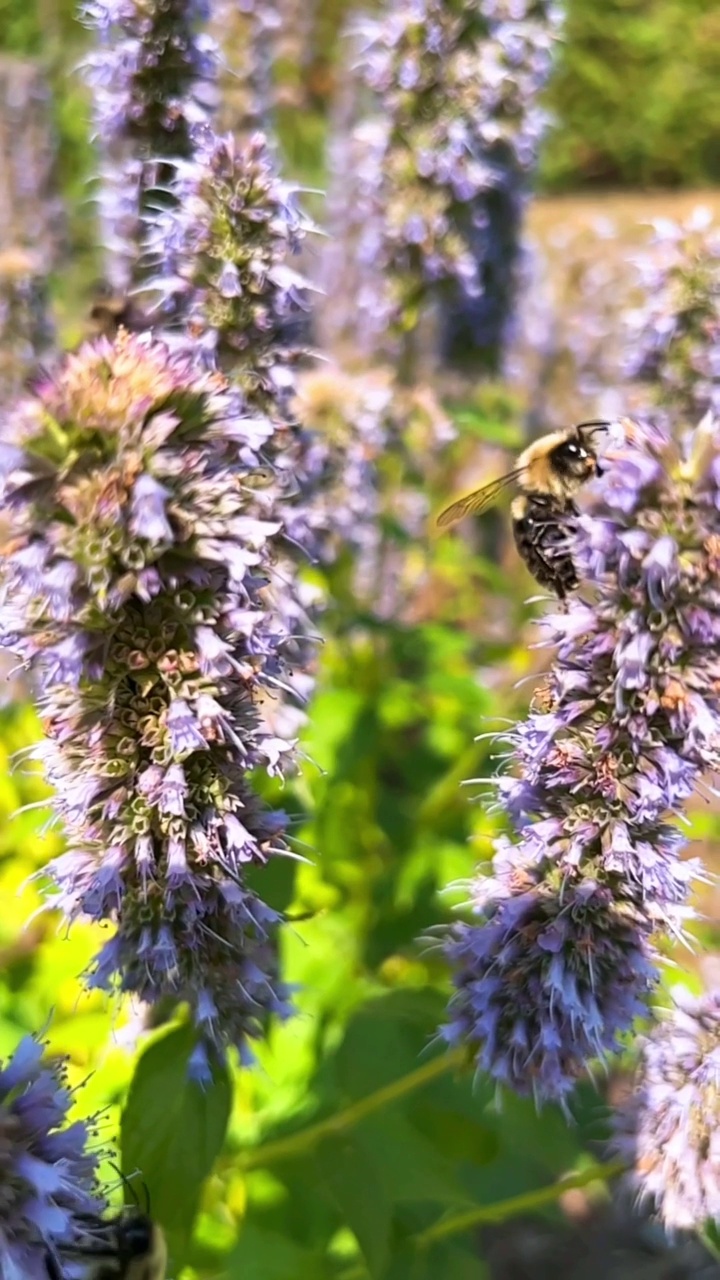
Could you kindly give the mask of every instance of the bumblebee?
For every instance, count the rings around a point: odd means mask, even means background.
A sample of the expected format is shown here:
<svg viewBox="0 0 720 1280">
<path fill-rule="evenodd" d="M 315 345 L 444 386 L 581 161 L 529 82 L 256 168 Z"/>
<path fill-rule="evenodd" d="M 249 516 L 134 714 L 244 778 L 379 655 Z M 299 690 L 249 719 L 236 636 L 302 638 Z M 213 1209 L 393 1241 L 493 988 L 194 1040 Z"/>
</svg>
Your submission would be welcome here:
<svg viewBox="0 0 720 1280">
<path fill-rule="evenodd" d="M 165 1280 L 168 1254 L 165 1238 L 160 1226 L 152 1221 L 148 1213 L 135 1206 L 127 1206 L 116 1217 L 89 1219 L 86 1226 L 86 1241 L 68 1251 L 74 1261 L 85 1265 L 84 1280 Z M 46 1260 L 47 1280 L 65 1280 L 61 1263 L 56 1256 L 48 1254 Z"/>
<path fill-rule="evenodd" d="M 592 442 L 594 434 L 609 427 L 608 421 L 594 420 L 581 423 L 568 429 L 547 434 L 533 443 L 521 453 L 513 470 L 452 504 L 440 513 L 437 523 L 440 528 L 445 528 L 468 515 L 480 513 L 508 486 L 515 484 L 520 491 L 511 504 L 512 529 L 518 552 L 529 570 L 539 584 L 550 589 L 562 600 L 578 585 L 578 579 L 568 542 L 573 520 L 579 513 L 574 498 L 585 483 L 604 472 Z"/>
</svg>

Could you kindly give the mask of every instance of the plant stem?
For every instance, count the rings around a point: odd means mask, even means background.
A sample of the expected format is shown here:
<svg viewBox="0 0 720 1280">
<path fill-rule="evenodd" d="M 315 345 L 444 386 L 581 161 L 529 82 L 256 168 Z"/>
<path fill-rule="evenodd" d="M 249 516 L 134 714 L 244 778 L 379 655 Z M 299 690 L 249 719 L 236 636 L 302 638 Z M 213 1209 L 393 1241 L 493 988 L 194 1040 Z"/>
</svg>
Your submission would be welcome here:
<svg viewBox="0 0 720 1280">
<path fill-rule="evenodd" d="M 374 1112 L 412 1093 L 445 1074 L 461 1067 L 467 1062 L 467 1054 L 464 1048 L 442 1054 L 414 1071 L 384 1086 L 340 1111 L 291 1135 L 244 1152 L 239 1159 L 239 1167 L 244 1170 L 263 1167 L 300 1156 L 315 1146 L 326 1137 L 346 1131 Z"/>
<path fill-rule="evenodd" d="M 581 1188 L 595 1181 L 607 1181 L 623 1172 L 627 1166 L 622 1161 L 617 1160 L 604 1164 L 597 1164 L 567 1176 L 552 1184 L 535 1191 L 523 1193 L 489 1205 L 480 1205 L 442 1219 L 412 1238 L 413 1247 L 422 1251 L 438 1241 L 484 1223 L 496 1223 L 519 1214 L 536 1210 L 559 1199 L 566 1191 Z"/>
<path fill-rule="evenodd" d="M 712 1239 L 707 1230 L 698 1230 L 698 1237 L 709 1254 L 716 1262 L 720 1263 L 720 1249 L 713 1239 Z"/>
<path fill-rule="evenodd" d="M 534 1191 L 524 1193 L 490 1204 L 480 1205 L 456 1214 L 442 1218 L 424 1231 L 412 1236 L 408 1242 L 410 1249 L 416 1252 L 423 1252 L 435 1243 L 483 1224 L 500 1222 L 517 1215 L 539 1209 L 559 1199 L 566 1191 L 581 1188 L 595 1181 L 607 1181 L 624 1172 L 627 1166 L 621 1161 L 617 1160 L 603 1164 L 597 1164 L 562 1178 L 557 1182 Z M 367 1280 L 368 1272 L 363 1263 L 357 1263 L 340 1274 L 338 1280 Z"/>
</svg>

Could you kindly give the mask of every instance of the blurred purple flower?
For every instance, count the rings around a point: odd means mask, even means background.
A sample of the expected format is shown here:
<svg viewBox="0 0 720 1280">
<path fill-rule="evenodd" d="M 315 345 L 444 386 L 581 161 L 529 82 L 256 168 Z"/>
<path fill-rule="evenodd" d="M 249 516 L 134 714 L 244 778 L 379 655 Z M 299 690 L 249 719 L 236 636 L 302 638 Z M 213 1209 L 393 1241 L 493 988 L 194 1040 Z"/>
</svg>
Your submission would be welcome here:
<svg viewBox="0 0 720 1280">
<path fill-rule="evenodd" d="M 391 518 L 410 539 L 420 537 L 429 511 L 426 495 L 398 492 L 396 484 L 389 495 L 383 480 L 383 463 L 390 454 L 410 460 L 438 448 L 454 435 L 452 425 L 432 392 L 428 388 L 411 389 L 399 388 L 389 368 L 349 372 L 328 361 L 316 369 L 303 370 L 298 377 L 297 392 L 291 408 L 302 425 L 312 432 L 311 471 L 318 477 L 312 501 L 307 510 L 324 560 L 331 562 L 350 550 L 355 556 L 353 587 L 356 597 L 369 608 L 379 608 L 382 593 L 379 586 L 391 591 L 387 564 L 381 569 L 385 523 Z"/>
<path fill-rule="evenodd" d="M 58 890 L 54 900 L 67 916 L 115 922 L 116 931 L 95 960 L 91 983 L 133 992 L 149 1004 L 168 996 L 188 1002 L 204 1045 L 221 1052 L 258 1032 L 265 1014 L 286 1012 L 286 995 L 276 975 L 275 935 L 278 918 L 246 884 L 246 869 L 284 851 L 284 816 L 264 810 L 251 790 L 252 773 L 279 774 L 293 750 L 264 714 L 263 703 L 285 687 L 286 617 L 301 612 L 292 577 L 277 578 L 277 550 L 283 529 L 282 503 L 275 488 L 273 509 L 258 504 L 253 481 L 265 472 L 258 451 L 273 435 L 273 423 L 247 411 L 220 374 L 199 372 L 191 357 L 149 337 L 121 332 L 113 343 L 104 338 L 70 356 L 8 420 L 0 479 L 14 541 L 3 563 L 2 639 L 39 673 L 47 740 L 41 749 L 47 775 L 56 788 L 56 810 L 66 827 L 69 849 L 48 868 Z M 204 1048 L 194 1066 L 202 1072 Z"/>
<path fill-rule="evenodd" d="M 193 159 L 178 164 L 172 187 L 173 207 L 148 219 L 148 260 L 153 264 L 153 284 L 173 311 L 185 316 L 188 343 L 232 373 L 233 383 L 240 387 L 248 404 L 273 418 L 283 417 L 293 386 L 292 367 L 298 353 L 284 349 L 280 340 L 287 323 L 305 307 L 306 282 L 290 264 L 311 225 L 297 208 L 296 189 L 280 181 L 263 133 L 238 142 L 230 135 L 219 137 L 209 127 L 195 130 Z"/>
<path fill-rule="evenodd" d="M 572 597 L 566 611 L 544 619 L 558 652 L 543 694 L 544 705 L 506 735 L 516 769 L 498 779 L 497 794 L 518 832 L 518 844 L 499 840 L 492 878 L 477 885 L 472 894 L 483 924 L 455 926 L 448 944 L 457 989 L 446 1034 L 450 1040 L 469 1039 L 481 1065 L 520 1092 L 563 1098 L 592 1057 L 617 1047 L 617 1036 L 628 1029 L 655 982 L 651 936 L 657 929 L 682 934 L 691 880 L 702 873 L 696 860 L 680 860 L 684 839 L 672 823 L 702 774 L 720 765 L 720 593 L 717 574 L 720 537 L 718 486 L 708 462 L 720 454 L 720 430 L 708 418 L 678 446 L 662 430 L 627 424 L 627 442 L 607 452 L 608 468 L 596 513 L 580 518 L 573 552 L 582 579 L 595 587 L 592 604 Z"/>
<path fill-rule="evenodd" d="M 22 1041 L 10 1059 L 0 1066 L 0 1274 L 6 1280 L 48 1280 L 47 1256 L 70 1272 L 73 1247 L 84 1237 L 83 1216 L 96 1217 L 105 1209 L 96 1187 L 96 1157 L 89 1153 L 90 1128 L 85 1122 L 66 1123 L 71 1097 L 61 1067 L 44 1059 L 42 1046 L 29 1035 Z"/>
<path fill-rule="evenodd" d="M 471 326 L 474 347 L 489 348 L 499 344 L 511 304 L 519 224 L 547 115 L 537 102 L 552 65 L 552 48 L 562 18 L 562 7 L 547 0 L 522 0 L 522 4 L 395 0 L 386 16 L 357 26 L 359 80 L 374 93 L 378 113 L 349 140 L 356 172 L 362 175 L 363 198 L 355 203 L 359 180 L 352 181 L 343 206 L 344 243 L 353 243 L 358 260 L 366 264 L 366 285 L 349 304 L 362 307 L 354 326 L 360 332 L 367 323 L 381 345 L 388 323 L 396 338 L 415 329 L 428 298 L 445 297 L 460 328 Z M 443 322 L 444 337 L 451 342 L 457 337 Z"/>
<path fill-rule="evenodd" d="M 629 315 L 625 372 L 646 385 L 654 411 L 696 422 L 706 412 L 720 413 L 720 231 L 712 225 L 710 212 L 699 207 L 683 225 L 664 218 L 655 221 L 652 245 L 640 264 L 640 286 L 645 296 L 644 303 Z"/>
<path fill-rule="evenodd" d="M 208 16 L 208 0 L 87 0 L 83 10 L 85 21 L 98 32 L 98 46 L 86 60 L 86 74 L 95 98 L 95 132 L 101 151 L 100 206 L 103 242 L 108 256 L 108 277 L 116 288 L 124 290 L 136 281 L 141 265 L 139 254 L 143 212 L 168 202 L 167 185 L 173 174 L 175 161 L 193 155 L 192 130 L 209 119 L 216 105 L 217 51 L 213 40 L 200 29 Z"/>
<path fill-rule="evenodd" d="M 720 994 L 714 992 L 697 998 L 681 988 L 675 988 L 675 1007 L 642 1040 L 641 1055 L 634 1092 L 615 1114 L 615 1148 L 630 1167 L 629 1182 L 642 1200 L 648 1200 L 669 1229 L 698 1229 L 720 1217 L 720 1130 L 717 1123 L 720 1092 Z"/>
</svg>

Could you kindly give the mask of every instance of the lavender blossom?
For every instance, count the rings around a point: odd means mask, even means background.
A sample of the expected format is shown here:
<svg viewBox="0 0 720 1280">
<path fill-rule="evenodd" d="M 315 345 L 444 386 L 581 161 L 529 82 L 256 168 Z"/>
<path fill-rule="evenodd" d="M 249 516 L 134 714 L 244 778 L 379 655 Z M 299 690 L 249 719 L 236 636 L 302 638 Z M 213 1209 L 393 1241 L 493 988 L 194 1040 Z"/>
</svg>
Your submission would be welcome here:
<svg viewBox="0 0 720 1280">
<path fill-rule="evenodd" d="M 349 551 L 355 556 L 353 590 L 366 608 L 379 605 L 378 583 L 389 586 L 385 565 L 382 569 L 384 525 L 392 518 L 410 540 L 420 537 L 428 515 L 428 500 L 422 495 L 393 488 L 390 497 L 382 469 L 391 453 L 396 474 L 401 457 L 408 467 L 415 456 L 424 456 L 453 437 L 452 425 L 430 389 L 399 389 L 389 368 L 349 372 L 327 361 L 317 369 L 303 370 L 298 378 L 297 392 L 291 407 L 301 426 L 307 428 L 309 469 L 317 479 L 306 513 L 324 560 L 334 561 Z"/>
<path fill-rule="evenodd" d="M 327 559 L 341 511 L 332 512 L 329 525 L 322 493 L 325 467 L 312 426 L 305 428 L 293 419 L 291 408 L 301 350 L 291 341 L 294 322 L 305 313 L 306 282 L 291 263 L 311 225 L 296 206 L 296 189 L 281 181 L 263 133 L 244 140 L 218 136 L 208 127 L 195 133 L 196 152 L 193 161 L 180 165 L 172 188 L 176 203 L 148 228 L 148 252 L 156 271 L 151 285 L 160 293 L 162 308 L 185 318 L 184 333 L 172 337 L 173 342 L 227 372 L 249 412 L 270 418 L 274 427 L 263 446 L 263 456 L 269 465 L 271 486 L 294 496 L 285 509 L 286 550 L 294 556 L 299 546 L 305 558 Z M 288 620 L 288 632 L 304 631 L 301 619 Z"/>
<path fill-rule="evenodd" d="M 0 1067 L 0 1274 L 7 1280 L 48 1280 L 47 1256 L 71 1271 L 72 1248 L 83 1238 L 83 1216 L 97 1216 L 105 1208 L 96 1191 L 96 1157 L 89 1153 L 90 1128 L 86 1122 L 66 1123 L 70 1097 L 61 1066 L 43 1060 L 42 1046 L 29 1035 L 22 1041 L 11 1058 Z"/>
<path fill-rule="evenodd" d="M 239 142 L 229 135 L 220 138 L 209 128 L 194 133 L 194 159 L 179 167 L 173 185 L 174 207 L 151 222 L 148 232 L 149 256 L 155 267 L 154 286 L 187 320 L 187 333 L 194 350 L 199 346 L 230 371 L 249 405 L 280 419 L 293 385 L 292 365 L 298 353 L 283 350 L 277 341 L 290 320 L 304 305 L 305 280 L 290 266 L 289 258 L 298 251 L 309 225 L 296 207 L 295 190 L 279 180 L 263 134 Z"/>
<path fill-rule="evenodd" d="M 649 1201 L 669 1229 L 699 1228 L 720 1218 L 720 1131 L 717 1124 L 720 1093 L 720 995 L 716 992 L 696 998 L 679 988 L 675 992 L 675 1007 L 643 1040 L 635 1091 L 615 1115 L 615 1143 L 618 1153 L 631 1166 L 629 1181 L 641 1199 Z"/>
<path fill-rule="evenodd" d="M 293 583 L 276 579 L 277 541 L 282 531 L 281 509 L 260 509 L 256 489 L 261 451 L 273 436 L 273 423 L 255 411 L 249 416 L 219 373 L 199 373 L 190 357 L 150 338 L 121 331 L 113 343 L 103 338 L 72 355 L 8 421 L 0 461 L 3 499 L 14 537 L 3 563 L 2 640 L 38 672 L 47 738 L 40 751 L 70 846 L 47 870 L 57 889 L 52 901 L 69 917 L 114 922 L 116 929 L 96 958 L 89 983 L 132 992 L 150 1005 L 167 996 L 188 1002 L 202 1041 L 194 1066 L 202 1074 L 209 1051 L 222 1052 L 258 1033 L 266 1013 L 286 1013 L 286 994 L 277 979 L 276 916 L 246 884 L 246 870 L 283 851 L 284 816 L 264 810 L 250 788 L 253 771 L 279 775 L 293 748 L 273 731 L 260 704 L 286 685 L 283 653 L 288 640 L 280 617 L 292 612 Z"/>
<path fill-rule="evenodd" d="M 644 304 L 630 315 L 627 348 L 626 374 L 645 384 L 652 403 L 668 414 L 674 414 L 685 420 L 697 420 L 710 409 L 714 414 L 720 410 L 720 233 L 711 224 L 711 216 L 707 210 L 697 209 L 684 225 L 665 219 L 655 221 L 653 242 L 640 265 L 640 284 L 645 296 Z"/>
<path fill-rule="evenodd" d="M 20 249 L 0 251 L 0 402 L 6 403 L 19 393 L 24 381 L 39 361 L 48 358 L 53 348 L 54 334 L 47 293 L 47 272 L 40 255 Z"/>
<path fill-rule="evenodd" d="M 429 297 L 449 298 L 457 327 L 443 330 L 451 345 L 469 340 L 477 348 L 495 348 L 505 325 L 511 298 L 519 223 L 546 118 L 536 99 L 549 74 L 553 41 L 561 19 L 561 8 L 547 0 L 524 0 L 519 4 L 489 0 L 479 6 L 469 0 L 396 0 L 387 16 L 361 26 L 360 72 L 365 85 L 377 96 L 378 120 L 372 122 L 372 171 L 377 188 L 374 201 L 363 201 L 363 225 L 356 231 L 359 260 L 372 265 L 377 298 L 366 297 L 370 309 L 389 313 L 396 336 L 413 332 Z M 367 204 L 374 203 L 374 216 L 367 217 Z"/>
<path fill-rule="evenodd" d="M 269 127 L 273 104 L 273 43 L 281 25 L 281 18 L 274 3 L 264 3 L 260 0 L 217 0 L 212 9 L 210 20 L 210 31 L 222 55 L 218 81 L 220 100 L 218 108 L 218 128 L 237 137 L 245 137 Z"/>
<path fill-rule="evenodd" d="M 123 291 L 138 281 L 142 213 L 169 200 L 166 187 L 173 174 L 175 161 L 193 155 L 192 128 L 207 121 L 216 103 L 217 50 L 209 36 L 198 29 L 208 16 L 207 0 L 87 0 L 84 11 L 87 23 L 98 31 L 100 45 L 87 61 L 87 76 L 95 96 L 96 134 L 102 145 L 102 171 L 100 200 L 103 240 L 109 255 L 107 274 L 112 286 Z"/>
<path fill-rule="evenodd" d="M 627 442 L 609 453 L 597 512 L 579 519 L 573 548 L 582 581 L 593 584 L 593 602 L 572 597 L 566 611 L 544 619 L 558 652 L 544 692 L 544 704 L 506 735 L 515 772 L 497 779 L 497 796 L 517 831 L 517 843 L 499 840 L 492 877 L 473 888 L 473 899 L 482 923 L 456 925 L 447 944 L 457 986 L 446 1034 L 450 1041 L 468 1040 L 480 1065 L 519 1092 L 534 1092 L 538 1098 L 565 1097 L 591 1058 L 615 1049 L 655 984 L 653 933 L 682 934 L 691 880 L 702 871 L 695 860 L 680 860 L 684 840 L 673 822 L 702 774 L 720 764 L 720 591 L 717 586 L 720 540 L 720 429 L 708 418 L 678 447 L 664 431 L 627 424 Z"/>
</svg>

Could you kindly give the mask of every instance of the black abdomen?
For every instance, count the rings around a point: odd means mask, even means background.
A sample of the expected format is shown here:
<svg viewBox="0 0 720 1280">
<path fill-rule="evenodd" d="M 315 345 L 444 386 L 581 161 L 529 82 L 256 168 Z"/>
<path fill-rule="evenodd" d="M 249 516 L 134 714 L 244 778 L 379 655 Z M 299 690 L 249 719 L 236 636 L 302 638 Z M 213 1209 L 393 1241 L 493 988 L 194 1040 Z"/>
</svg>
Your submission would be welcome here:
<svg viewBox="0 0 720 1280">
<path fill-rule="evenodd" d="M 528 494 L 519 499 L 513 509 L 513 531 L 518 551 L 531 573 L 541 585 L 550 588 L 561 600 L 578 585 L 578 578 L 568 544 L 573 525 L 573 518 L 577 513 L 573 502 L 561 503 L 549 496 Z"/>
</svg>

